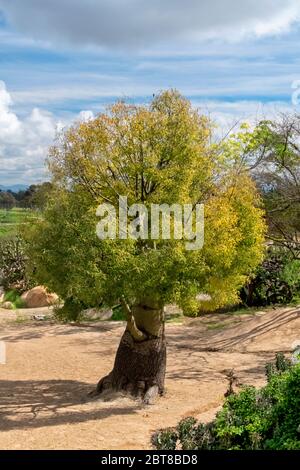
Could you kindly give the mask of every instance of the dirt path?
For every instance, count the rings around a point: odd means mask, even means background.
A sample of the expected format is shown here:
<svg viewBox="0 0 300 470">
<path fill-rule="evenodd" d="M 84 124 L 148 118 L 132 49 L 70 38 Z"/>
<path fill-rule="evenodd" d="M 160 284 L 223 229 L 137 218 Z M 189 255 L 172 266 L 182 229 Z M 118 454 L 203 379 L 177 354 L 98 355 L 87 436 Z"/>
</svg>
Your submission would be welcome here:
<svg viewBox="0 0 300 470">
<path fill-rule="evenodd" d="M 204 317 L 200 319 L 189 320 L 183 325 L 167 324 L 168 351 L 167 394 L 154 405 L 145 407 L 127 398 L 118 397 L 111 401 L 87 401 L 86 396 L 98 379 L 111 369 L 117 345 L 124 328 L 123 324 L 115 322 L 106 322 L 78 327 L 58 325 L 50 322 L 1 322 L 4 312 L 0 310 L 0 339 L 6 342 L 7 352 L 7 365 L 0 365 L 0 449 L 150 449 L 150 434 L 158 428 L 175 425 L 183 416 L 193 415 L 204 420 L 210 419 L 222 402 L 227 385 L 225 372 L 233 367 L 241 382 L 258 385 L 264 383 L 264 365 L 279 350 L 290 350 L 293 342 L 300 339 L 300 309 L 285 309 L 236 318 L 228 315 Z"/>
</svg>

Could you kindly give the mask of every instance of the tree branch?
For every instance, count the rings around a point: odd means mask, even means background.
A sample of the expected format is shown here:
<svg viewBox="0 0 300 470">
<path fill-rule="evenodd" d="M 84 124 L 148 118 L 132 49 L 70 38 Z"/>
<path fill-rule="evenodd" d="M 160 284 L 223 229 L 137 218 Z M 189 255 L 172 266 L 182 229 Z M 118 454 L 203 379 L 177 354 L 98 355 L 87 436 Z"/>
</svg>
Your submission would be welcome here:
<svg viewBox="0 0 300 470">
<path fill-rule="evenodd" d="M 134 317 L 131 310 L 124 297 L 123 295 L 120 300 L 122 306 L 126 315 L 127 321 L 127 329 L 130 333 L 136 342 L 141 342 L 147 339 L 147 337 L 143 332 L 138 329 L 135 322 Z"/>
</svg>

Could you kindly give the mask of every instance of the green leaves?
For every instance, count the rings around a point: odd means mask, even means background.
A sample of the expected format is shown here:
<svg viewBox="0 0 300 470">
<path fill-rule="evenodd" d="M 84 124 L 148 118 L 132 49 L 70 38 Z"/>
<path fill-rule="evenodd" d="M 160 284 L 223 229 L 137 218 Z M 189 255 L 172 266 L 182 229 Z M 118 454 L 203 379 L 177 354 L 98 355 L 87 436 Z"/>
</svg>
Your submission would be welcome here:
<svg viewBox="0 0 300 470">
<path fill-rule="evenodd" d="M 11 238 L 4 238 L 0 240 L 0 281 L 6 291 L 12 289 L 15 291 L 22 293 L 31 287 L 31 283 L 26 272 L 26 263 L 27 259 L 25 253 L 25 247 L 21 236 Z"/>
<path fill-rule="evenodd" d="M 30 244 L 28 255 L 37 280 L 59 294 L 64 299 L 71 297 L 92 307 L 101 301 L 114 305 L 123 294 L 129 302 L 151 296 L 162 303 L 177 302 L 189 314 L 196 314 L 200 308 L 195 296 L 200 293 L 209 293 L 212 299 L 209 308 L 221 306 L 237 298 L 237 292 L 247 277 L 261 260 L 264 225 L 255 188 L 245 171 L 236 171 L 241 168 L 240 145 L 233 152 L 230 147 L 212 145 L 210 141 L 212 123 L 192 108 L 191 104 L 176 91 L 170 90 L 157 96 L 149 106 L 132 106 L 119 101 L 92 121 L 74 126 L 65 133 L 49 154 L 49 164 L 56 186 L 44 214 L 44 220 L 33 229 L 28 237 Z M 100 203 L 108 202 L 118 207 L 119 195 L 128 197 L 128 204 L 143 203 L 148 209 L 151 204 L 190 204 L 205 203 L 205 244 L 202 250 L 186 251 L 184 240 L 165 240 L 160 236 L 155 243 L 151 240 L 99 240 L 96 236 L 96 208 Z M 238 161 L 238 166 L 231 167 L 232 161 Z"/>
<path fill-rule="evenodd" d="M 231 395 L 227 398 L 222 408 L 211 423 L 205 424 L 196 422 L 194 418 L 190 417 L 183 420 L 175 428 L 158 431 L 153 438 L 153 442 L 157 449 L 174 449 L 179 443 L 183 450 L 263 450 L 271 449 L 282 450 L 300 449 L 299 421 L 300 417 L 300 398 L 299 394 L 300 380 L 300 364 L 294 366 L 281 354 L 277 354 L 276 361 L 272 366 L 273 373 L 269 376 L 267 385 L 259 390 L 252 387 L 244 387 L 239 393 Z"/>
</svg>

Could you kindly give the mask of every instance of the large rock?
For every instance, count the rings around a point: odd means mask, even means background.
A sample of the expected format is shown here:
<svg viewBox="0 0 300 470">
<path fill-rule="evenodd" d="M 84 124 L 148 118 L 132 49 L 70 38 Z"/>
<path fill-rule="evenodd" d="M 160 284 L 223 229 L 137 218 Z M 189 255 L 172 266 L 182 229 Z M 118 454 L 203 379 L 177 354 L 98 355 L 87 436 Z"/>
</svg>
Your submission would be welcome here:
<svg viewBox="0 0 300 470">
<path fill-rule="evenodd" d="M 58 297 L 56 294 L 48 292 L 44 286 L 38 286 L 24 293 L 21 297 L 25 304 L 27 308 L 37 308 L 46 307 L 52 305 L 58 301 Z"/>
</svg>

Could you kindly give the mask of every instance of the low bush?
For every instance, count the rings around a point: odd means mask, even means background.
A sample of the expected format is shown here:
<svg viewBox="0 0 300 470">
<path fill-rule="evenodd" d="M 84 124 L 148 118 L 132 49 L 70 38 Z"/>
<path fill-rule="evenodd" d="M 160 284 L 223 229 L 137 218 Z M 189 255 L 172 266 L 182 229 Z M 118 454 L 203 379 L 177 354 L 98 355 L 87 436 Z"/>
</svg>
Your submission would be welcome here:
<svg viewBox="0 0 300 470">
<path fill-rule="evenodd" d="M 182 420 L 176 428 L 161 430 L 155 433 L 152 438 L 153 445 L 160 450 L 171 450 L 179 447 L 185 450 L 258 450 L 268 449 L 277 450 L 300 450 L 300 363 L 293 364 L 281 354 L 277 354 L 275 362 L 266 365 L 267 385 L 259 390 L 249 386 L 243 388 L 239 393 L 228 396 L 221 410 L 213 421 L 207 424 L 199 423 L 192 417 Z"/>
<path fill-rule="evenodd" d="M 117 305 L 113 307 L 112 308 L 113 313 L 110 319 L 112 321 L 126 321 L 126 315 L 123 308 L 119 303 L 118 305 Z"/>
<path fill-rule="evenodd" d="M 241 291 L 240 295 L 242 302 L 248 306 L 265 306 L 275 304 L 285 304 L 291 302 L 293 298 L 300 292 L 300 261 L 293 259 L 287 252 L 273 248 L 268 251 L 266 259 L 257 270 L 256 275 Z"/>
<path fill-rule="evenodd" d="M 14 290 L 9 290 L 9 291 L 5 293 L 3 301 L 6 302 L 11 302 L 13 306 L 13 308 L 17 309 L 20 308 L 25 308 L 26 306 L 26 304 L 24 300 L 22 299 L 17 290 L 13 289 Z"/>
<path fill-rule="evenodd" d="M 26 257 L 24 253 L 24 248 L 22 239 L 18 236 L 17 237 L 0 239 L 0 283 L 4 288 L 5 291 L 14 290 L 20 294 L 30 288 L 32 285 L 26 272 Z"/>
<path fill-rule="evenodd" d="M 72 297 L 68 297 L 65 301 L 63 306 L 57 306 L 54 310 L 54 315 L 57 320 L 63 323 L 74 322 L 80 322 L 82 319 L 83 312 L 88 306 L 83 303 Z"/>
</svg>

